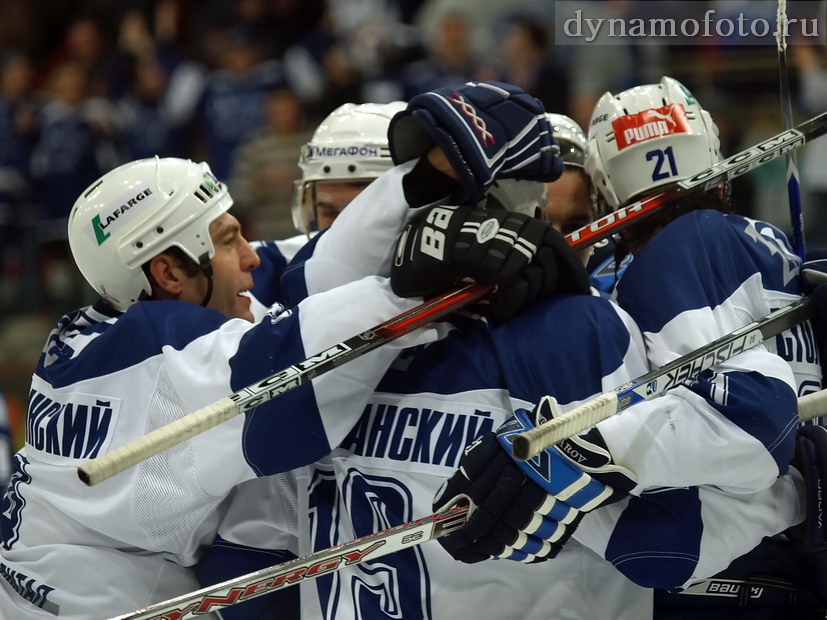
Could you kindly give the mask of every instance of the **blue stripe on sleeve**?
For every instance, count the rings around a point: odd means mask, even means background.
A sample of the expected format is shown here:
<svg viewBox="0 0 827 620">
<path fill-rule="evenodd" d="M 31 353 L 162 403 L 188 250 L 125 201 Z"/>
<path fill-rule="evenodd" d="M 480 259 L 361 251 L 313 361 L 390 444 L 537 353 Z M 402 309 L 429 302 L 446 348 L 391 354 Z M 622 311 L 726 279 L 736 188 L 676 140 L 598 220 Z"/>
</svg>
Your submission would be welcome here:
<svg viewBox="0 0 827 620">
<path fill-rule="evenodd" d="M 721 375 L 707 370 L 686 387 L 706 399 L 709 404 L 737 426 L 757 439 L 764 445 L 778 466 L 780 475 L 786 472 L 793 455 L 795 432 L 798 422 L 797 398 L 795 393 L 784 381 L 755 372 L 728 372 Z M 723 382 L 725 389 L 720 389 Z"/>
<path fill-rule="evenodd" d="M 246 413 L 243 447 L 246 460 L 258 475 L 274 474 L 305 465 L 319 459 L 331 450 L 316 402 L 312 384 L 308 382 L 264 403 Z M 237 353 L 230 359 L 231 388 L 235 392 L 307 358 L 300 335 L 298 307 L 289 315 L 274 322 L 266 318 L 243 336 Z"/>
<path fill-rule="evenodd" d="M 287 262 L 275 242 L 265 242 L 257 244 L 256 251 L 260 259 L 260 264 L 252 273 L 254 285 L 250 293 L 260 302 L 268 308 L 277 302 L 282 303 L 281 277 Z"/>
<path fill-rule="evenodd" d="M 731 296 L 750 276 L 760 272 L 764 288 L 797 294 L 801 290 L 797 273 L 798 259 L 789 253 L 782 234 L 768 224 L 755 222 L 743 217 L 707 210 L 700 210 L 688 213 L 671 222 L 652 238 L 629 265 L 617 286 L 617 299 L 620 306 L 630 313 L 643 331 L 657 333 L 676 316 L 686 311 L 704 307 L 716 307 Z"/>
<path fill-rule="evenodd" d="M 690 578 L 698 562 L 703 526 L 700 501 L 697 488 L 686 488 L 646 494 L 632 498 L 615 526 L 606 549 L 605 558 L 630 580 L 643 587 L 669 589 L 678 587 Z"/>
<path fill-rule="evenodd" d="M 617 313 L 608 301 L 600 297 L 584 295 L 564 295 L 538 302 L 516 317 L 495 327 L 492 332 L 496 355 L 502 365 L 505 381 L 512 396 L 532 402 L 547 394 L 553 394 L 562 404 L 584 399 L 602 391 L 602 378 L 616 371 L 622 364 L 630 343 L 629 333 Z"/>
<path fill-rule="evenodd" d="M 162 347 L 169 346 L 179 350 L 194 340 L 216 329 L 228 319 L 215 310 L 180 301 L 150 301 L 137 303 L 113 323 L 95 323 L 74 334 L 68 334 L 78 341 L 98 334 L 85 348 L 81 355 L 75 355 L 73 340 L 62 334 L 52 334 L 50 346 L 40 359 L 35 373 L 57 389 L 81 381 L 120 371 L 161 353 Z"/>
<path fill-rule="evenodd" d="M 286 267 L 281 277 L 281 286 L 283 298 L 282 303 L 289 307 L 297 305 L 300 301 L 308 296 L 304 265 L 307 260 L 311 257 L 318 242 L 327 229 L 325 229 L 317 234 L 304 245 L 299 250 Z"/>
</svg>

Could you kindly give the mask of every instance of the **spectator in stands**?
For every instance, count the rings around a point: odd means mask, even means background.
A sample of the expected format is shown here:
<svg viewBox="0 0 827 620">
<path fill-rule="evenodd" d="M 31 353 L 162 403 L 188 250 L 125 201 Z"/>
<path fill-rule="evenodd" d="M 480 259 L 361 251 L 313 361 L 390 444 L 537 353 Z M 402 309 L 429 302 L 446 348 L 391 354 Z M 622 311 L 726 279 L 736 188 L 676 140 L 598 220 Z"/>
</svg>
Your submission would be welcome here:
<svg viewBox="0 0 827 620">
<path fill-rule="evenodd" d="M 208 74 L 197 113 L 197 125 L 204 133 L 203 138 L 212 169 L 218 178 L 229 178 L 235 150 L 240 143 L 259 132 L 265 125 L 265 101 L 270 92 L 283 85 L 282 71 L 278 62 L 264 59 L 259 41 L 242 29 L 219 32 L 215 42 L 218 66 Z"/>
<path fill-rule="evenodd" d="M 293 184 L 301 175 L 297 162 L 297 156 L 303 145 L 309 141 L 310 135 L 303 122 L 302 104 L 289 88 L 281 88 L 268 95 L 265 108 L 266 126 L 250 139 L 242 143 L 236 151 L 232 172 L 228 185 L 234 198 L 236 214 L 251 237 L 257 239 L 282 239 L 295 234 L 291 213 Z"/>
</svg>

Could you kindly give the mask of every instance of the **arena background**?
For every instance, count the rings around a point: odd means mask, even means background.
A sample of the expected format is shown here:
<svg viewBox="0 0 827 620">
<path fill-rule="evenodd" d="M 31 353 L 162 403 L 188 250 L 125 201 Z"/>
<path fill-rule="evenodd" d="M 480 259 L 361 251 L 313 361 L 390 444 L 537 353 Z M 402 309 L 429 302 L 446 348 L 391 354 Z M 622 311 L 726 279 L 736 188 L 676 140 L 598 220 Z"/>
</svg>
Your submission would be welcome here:
<svg viewBox="0 0 827 620">
<path fill-rule="evenodd" d="M 105 170 L 125 161 L 157 153 L 207 160 L 232 193 L 248 238 L 282 238 L 295 235 L 289 213 L 299 151 L 320 119 L 342 103 L 407 99 L 419 92 L 472 79 L 498 79 L 514 83 L 540 98 L 550 111 L 567 113 L 586 128 L 593 104 L 601 94 L 670 75 L 687 85 L 718 122 L 725 156 L 781 131 L 778 58 L 774 41 L 735 42 L 723 39 L 676 46 L 667 39 L 638 39 L 607 44 L 555 45 L 554 36 L 555 3 L 548 0 L 211 0 L 0 0 L 0 388 L 5 394 L 20 446 L 20 429 L 31 372 L 55 318 L 91 300 L 91 292 L 76 271 L 68 253 L 65 219 L 76 196 Z M 780 159 L 734 182 L 733 194 L 740 211 L 789 229 L 784 164 Z M 803 148 L 799 155 L 808 249 L 814 254 L 826 244 L 827 140 Z M 827 78 L 823 40 L 817 44 L 794 41 L 788 52 L 795 123 L 825 111 L 809 105 L 802 86 L 804 71 Z M 692 2 L 721 11 L 766 12 L 768 2 Z M 634 13 L 636 2 L 582 2 L 609 17 Z M 659 2 L 679 10 L 683 2 Z"/>
</svg>

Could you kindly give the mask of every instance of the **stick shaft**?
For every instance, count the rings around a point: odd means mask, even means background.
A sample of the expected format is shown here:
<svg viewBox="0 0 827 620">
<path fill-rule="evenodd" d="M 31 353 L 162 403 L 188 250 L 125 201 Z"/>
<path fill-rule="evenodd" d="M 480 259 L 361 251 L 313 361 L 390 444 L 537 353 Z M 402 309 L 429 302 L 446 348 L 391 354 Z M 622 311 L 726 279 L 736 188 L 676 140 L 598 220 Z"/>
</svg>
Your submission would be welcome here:
<svg viewBox="0 0 827 620">
<path fill-rule="evenodd" d="M 816 303 L 812 298 L 805 297 L 771 314 L 706 345 L 634 380 L 590 400 L 558 417 L 516 436 L 513 443 L 513 456 L 520 460 L 528 460 L 554 444 L 587 429 L 636 403 L 647 400 L 659 395 L 721 362 L 749 349 L 815 315 Z"/>
<path fill-rule="evenodd" d="M 711 167 L 677 183 L 666 186 L 658 193 L 635 202 L 603 217 L 580 229 L 569 234 L 565 237 L 576 250 L 589 246 L 618 232 L 641 218 L 656 212 L 670 202 L 687 195 L 708 190 L 795 150 L 827 132 L 827 111 L 802 123 L 794 128 L 786 130 L 756 145 L 738 153 Z"/>
<path fill-rule="evenodd" d="M 260 381 L 200 410 L 84 464 L 78 470 L 79 479 L 92 486 L 129 467 L 301 384 L 320 374 L 359 356 L 414 329 L 482 298 L 491 292 L 491 287 L 471 285 L 427 302 L 375 328 L 336 345 L 317 355 Z M 566 236 L 567 241 L 576 249 L 587 247 L 621 230 L 630 224 L 659 210 L 671 201 L 688 194 L 707 190 L 794 150 L 827 132 L 827 111 L 737 154 L 689 178 L 667 187 L 662 191 L 618 210 Z"/>
<path fill-rule="evenodd" d="M 85 463 L 78 468 L 78 475 L 85 484 L 93 486 L 136 464 L 267 401 L 378 347 L 478 300 L 489 294 L 493 287 L 474 284 L 442 295 L 415 307 L 373 328 L 334 345 L 320 353 L 246 387 L 230 395 Z"/>
<path fill-rule="evenodd" d="M 362 538 L 271 567 L 240 576 L 230 580 L 111 619 L 116 620 L 183 620 L 233 605 L 306 580 L 426 542 L 460 529 L 470 516 L 468 506 L 455 506 L 445 511 Z M 827 414 L 827 388 L 798 398 L 799 420 L 804 422 Z"/>
<path fill-rule="evenodd" d="M 793 249 L 802 261 L 806 260 L 805 236 L 799 176 L 794 152 L 786 152 L 786 176 Z M 787 23 L 786 10 L 786 0 L 778 0 L 777 23 L 776 31 L 779 69 L 780 103 L 783 129 L 787 130 L 793 127 L 792 101 L 786 50 Z"/>
<path fill-rule="evenodd" d="M 111 619 L 116 620 L 183 620 L 203 615 L 287 587 L 360 563 L 421 544 L 460 529 L 466 523 L 470 507 L 457 505 L 447 510 L 352 541 L 271 567 L 257 571 Z"/>
</svg>

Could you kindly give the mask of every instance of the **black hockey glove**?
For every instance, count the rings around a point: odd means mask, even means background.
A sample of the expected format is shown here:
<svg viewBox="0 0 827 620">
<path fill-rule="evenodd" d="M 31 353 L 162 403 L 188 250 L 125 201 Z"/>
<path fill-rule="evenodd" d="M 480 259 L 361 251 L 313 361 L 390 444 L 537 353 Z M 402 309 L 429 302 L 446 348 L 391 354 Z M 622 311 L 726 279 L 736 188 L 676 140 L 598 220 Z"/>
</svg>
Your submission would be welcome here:
<svg viewBox="0 0 827 620">
<path fill-rule="evenodd" d="M 801 271 L 804 291 L 815 300 L 817 308 L 816 316 L 811 320 L 820 354 L 823 360 L 827 354 L 827 259 L 818 259 L 805 262 L 801 267 Z"/>
<path fill-rule="evenodd" d="M 559 412 L 553 398 L 545 396 L 532 411 L 520 409 L 494 433 L 486 434 L 466 448 L 458 470 L 439 490 L 434 500 L 435 510 L 452 503 L 458 495 L 465 495 L 476 505 L 467 523 L 457 532 L 438 539 L 440 543 L 454 558 L 466 563 L 473 563 L 492 557 L 532 563 L 553 558 L 571 536 L 585 513 L 623 498 L 636 484 L 632 472 L 614 463 L 597 430 L 561 443 L 559 447 L 551 447 L 529 462 L 513 461 L 510 450 L 513 435 L 534 427 Z"/>
<path fill-rule="evenodd" d="M 413 97 L 405 110 L 396 114 L 391 121 L 388 133 L 390 151 L 395 165 L 423 156 L 435 145 L 442 149 L 456 174 L 462 190 L 459 200 L 461 204 L 471 204 L 477 201 L 496 178 L 511 178 L 550 182 L 560 177 L 563 167 L 559 155 L 559 148 L 541 102 L 515 86 L 499 82 L 470 82 L 459 88 L 440 88 Z"/>
<path fill-rule="evenodd" d="M 806 504 L 806 517 L 804 523 L 793 531 L 800 534 L 799 544 L 805 552 L 818 552 L 827 551 L 827 525 L 825 521 L 827 510 L 825 506 L 827 489 L 827 428 L 815 425 L 805 425 L 797 430 L 795 456 L 792 463 L 802 474 L 805 482 Z"/>
<path fill-rule="evenodd" d="M 589 279 L 582 262 L 563 236 L 539 219 L 501 209 L 437 206 L 427 210 L 409 223 L 400 236 L 391 270 L 391 285 L 397 295 L 405 297 L 429 297 L 459 285 L 466 277 L 482 283 L 498 285 L 490 300 L 490 314 L 495 318 L 503 320 L 513 316 L 536 300 L 557 293 L 589 293 Z"/>
</svg>

